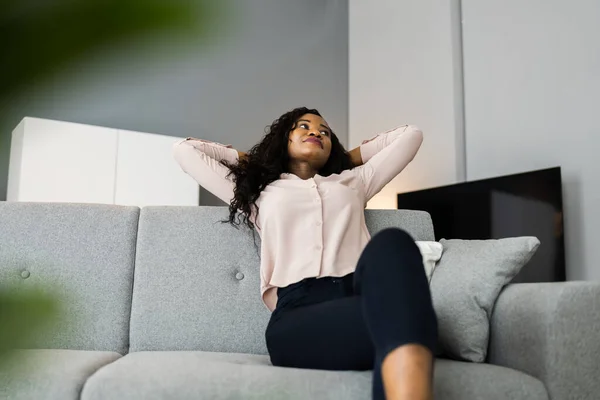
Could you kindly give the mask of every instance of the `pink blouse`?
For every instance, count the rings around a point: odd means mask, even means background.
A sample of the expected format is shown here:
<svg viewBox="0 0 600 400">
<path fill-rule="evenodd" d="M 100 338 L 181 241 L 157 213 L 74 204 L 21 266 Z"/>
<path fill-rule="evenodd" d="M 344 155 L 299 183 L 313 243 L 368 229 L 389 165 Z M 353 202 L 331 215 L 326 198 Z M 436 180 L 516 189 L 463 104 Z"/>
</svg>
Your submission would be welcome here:
<svg viewBox="0 0 600 400">
<path fill-rule="evenodd" d="M 261 239 L 261 295 L 266 306 L 273 312 L 277 301 L 276 287 L 284 287 L 308 277 L 341 277 L 354 271 L 360 255 L 370 238 L 364 219 L 365 204 L 410 163 L 419 149 L 424 135 L 416 126 L 406 125 L 380 134 L 362 143 L 360 148 L 363 165 L 328 177 L 317 175 L 313 178 L 305 180 L 287 172 L 263 190 L 257 202 L 259 208 L 258 219 L 252 218 Z M 227 203 L 233 198 L 234 183 L 226 177 L 229 171 L 220 161 L 237 162 L 238 154 L 232 147 L 197 139 L 189 138 L 174 144 L 173 154 L 182 169 L 206 189 Z"/>
</svg>

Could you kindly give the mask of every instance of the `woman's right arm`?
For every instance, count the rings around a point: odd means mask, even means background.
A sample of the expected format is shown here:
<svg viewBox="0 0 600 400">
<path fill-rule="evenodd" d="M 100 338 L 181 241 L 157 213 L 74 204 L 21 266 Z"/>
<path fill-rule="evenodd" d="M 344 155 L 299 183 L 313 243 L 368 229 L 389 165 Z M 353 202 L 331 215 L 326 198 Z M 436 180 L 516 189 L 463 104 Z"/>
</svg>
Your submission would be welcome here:
<svg viewBox="0 0 600 400">
<path fill-rule="evenodd" d="M 227 177 L 230 171 L 221 163 L 222 159 L 232 164 L 237 163 L 239 157 L 243 154 L 227 146 L 198 139 L 189 138 L 173 144 L 173 156 L 184 172 L 191 176 L 198 184 L 222 200 L 229 204 L 233 198 L 233 193 L 235 185 L 233 181 Z"/>
</svg>

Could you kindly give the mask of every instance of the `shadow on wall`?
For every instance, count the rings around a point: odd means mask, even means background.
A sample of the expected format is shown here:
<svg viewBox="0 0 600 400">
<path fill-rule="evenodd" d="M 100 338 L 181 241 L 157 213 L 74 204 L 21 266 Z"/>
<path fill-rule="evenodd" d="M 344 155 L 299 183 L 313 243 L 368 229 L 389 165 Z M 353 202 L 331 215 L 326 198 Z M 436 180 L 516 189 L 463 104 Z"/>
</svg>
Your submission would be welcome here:
<svg viewBox="0 0 600 400">
<path fill-rule="evenodd" d="M 567 251 L 568 268 L 567 269 L 567 280 L 577 280 L 586 275 L 585 266 L 593 261 L 587 259 L 584 247 L 584 238 L 582 234 L 584 226 L 587 222 L 583 215 L 584 207 L 583 201 L 582 178 L 573 174 L 565 177 L 563 185 L 563 195 L 568 208 L 565 218 L 564 224 L 565 228 L 565 243 Z M 576 260 L 576 262 L 568 262 L 571 260 Z M 576 205 L 570 206 L 569 202 Z"/>
<path fill-rule="evenodd" d="M 10 119 L 0 115 L 0 201 L 5 201 L 7 197 L 7 191 L 8 171 L 10 151 L 10 146 L 11 136 L 10 134 L 11 130 L 9 127 L 9 122 L 1 123 L 4 121 L 9 121 Z"/>
</svg>

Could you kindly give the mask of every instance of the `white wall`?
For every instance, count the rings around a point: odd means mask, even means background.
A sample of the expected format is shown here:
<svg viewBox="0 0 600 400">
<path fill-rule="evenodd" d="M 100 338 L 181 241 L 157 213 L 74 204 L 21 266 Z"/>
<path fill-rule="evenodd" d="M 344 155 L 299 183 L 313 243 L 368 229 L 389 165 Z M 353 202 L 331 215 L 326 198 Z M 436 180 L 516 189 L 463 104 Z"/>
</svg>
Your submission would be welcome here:
<svg viewBox="0 0 600 400">
<path fill-rule="evenodd" d="M 406 123 L 416 124 L 424 130 L 425 140 L 419 153 L 413 162 L 403 173 L 372 200 L 369 206 L 375 208 L 396 208 L 396 193 L 454 183 L 463 179 L 464 157 L 462 118 L 462 95 L 460 41 L 458 27 L 459 11 L 458 2 L 450 0 L 445 1 L 349 0 L 349 137 L 351 147 L 359 145 L 361 141 L 380 131 Z"/>
<path fill-rule="evenodd" d="M 464 52 L 467 176 L 471 180 L 555 166 L 562 166 L 568 279 L 600 280 L 600 267 L 596 252 L 600 237 L 600 88 L 600 2 L 596 0 L 530 0 L 525 2 L 517 0 L 462 0 L 464 22 Z"/>
</svg>

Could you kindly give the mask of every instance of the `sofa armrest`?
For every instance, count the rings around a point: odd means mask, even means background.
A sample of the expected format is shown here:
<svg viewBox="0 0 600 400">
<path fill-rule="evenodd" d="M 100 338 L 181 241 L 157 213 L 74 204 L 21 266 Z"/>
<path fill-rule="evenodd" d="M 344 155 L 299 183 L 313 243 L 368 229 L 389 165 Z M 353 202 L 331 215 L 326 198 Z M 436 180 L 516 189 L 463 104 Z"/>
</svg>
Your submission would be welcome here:
<svg viewBox="0 0 600 400">
<path fill-rule="evenodd" d="M 494 364 L 522 371 L 541 380 L 545 384 L 551 399 L 596 399 L 600 391 L 600 282 L 562 282 L 558 283 L 509 284 L 501 293 L 492 313 L 489 355 L 488 362 Z"/>
</svg>

